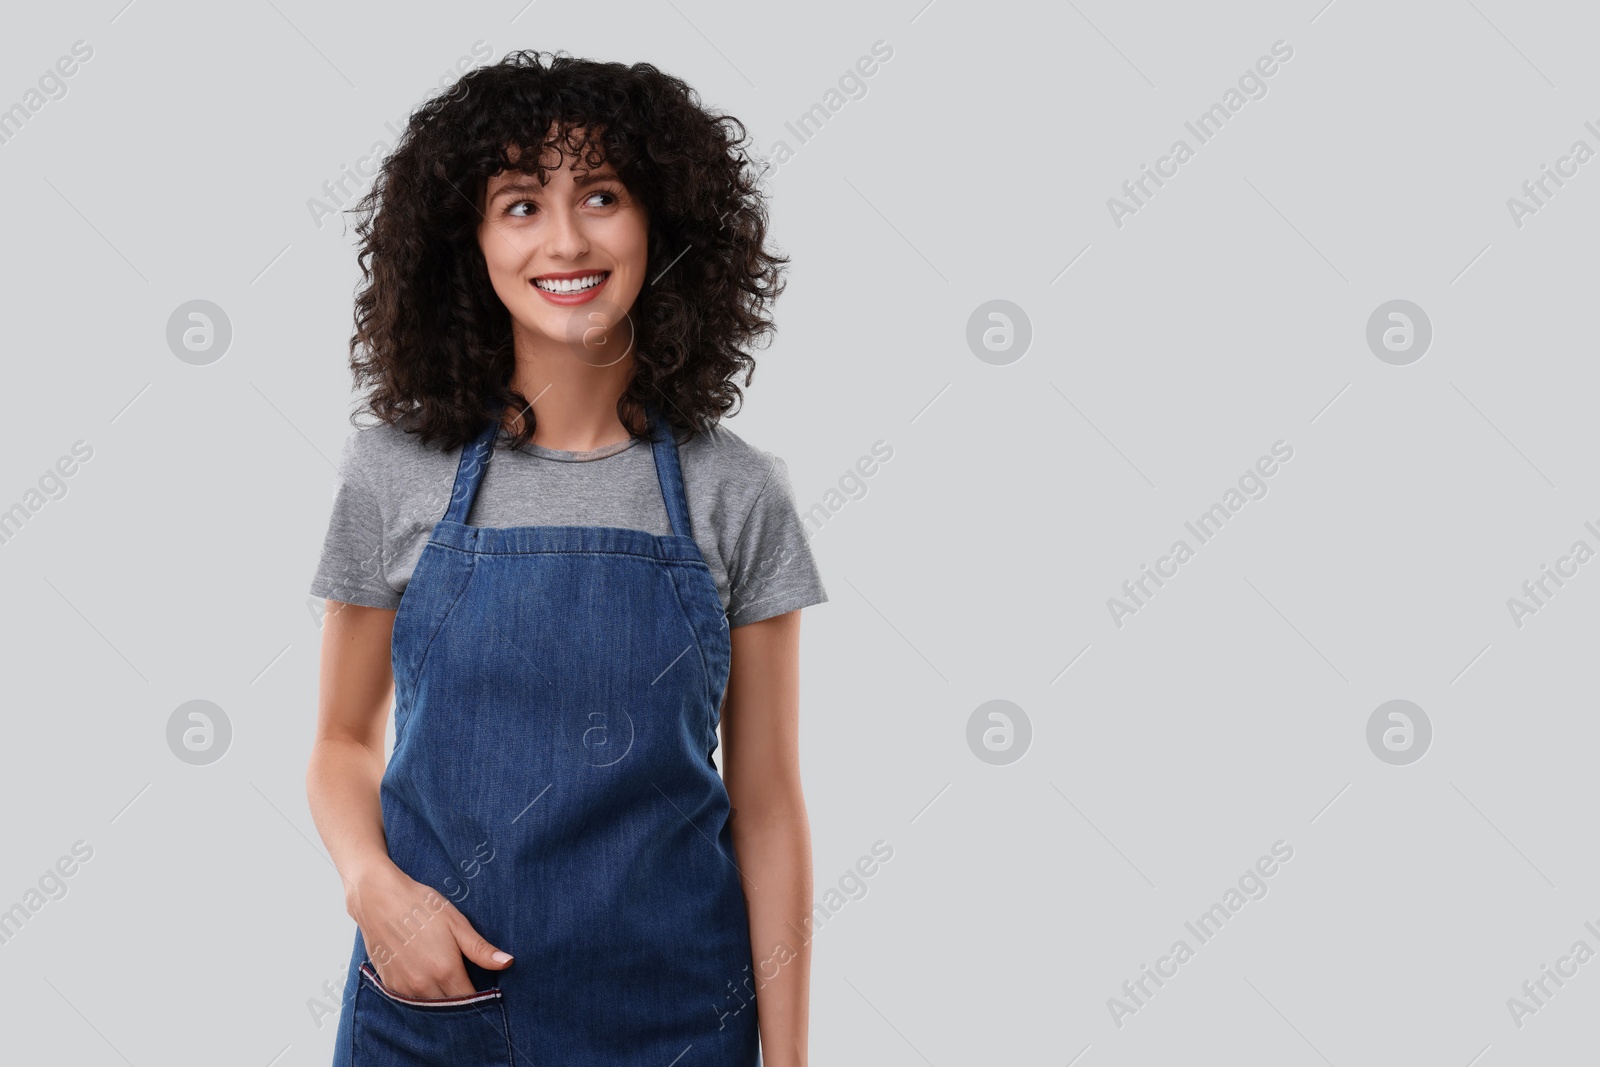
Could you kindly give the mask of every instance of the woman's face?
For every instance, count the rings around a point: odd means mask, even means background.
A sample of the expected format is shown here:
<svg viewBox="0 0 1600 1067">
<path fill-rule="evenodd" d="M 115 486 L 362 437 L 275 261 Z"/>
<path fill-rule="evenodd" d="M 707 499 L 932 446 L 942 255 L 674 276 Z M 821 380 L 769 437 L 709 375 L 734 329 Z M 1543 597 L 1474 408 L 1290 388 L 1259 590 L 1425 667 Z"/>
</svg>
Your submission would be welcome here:
<svg viewBox="0 0 1600 1067">
<path fill-rule="evenodd" d="M 549 183 L 541 187 L 536 176 L 509 169 L 489 178 L 478 239 L 494 289 L 511 314 L 517 332 L 533 343 L 533 350 L 565 347 L 590 364 L 608 365 L 622 358 L 632 346 L 631 320 L 627 320 L 645 280 L 648 221 L 643 207 L 631 196 L 608 163 L 588 172 L 569 152 L 564 169 L 549 170 Z M 546 164 L 558 164 L 554 149 L 547 149 Z M 612 330 L 620 321 L 626 324 L 621 332 Z"/>
</svg>

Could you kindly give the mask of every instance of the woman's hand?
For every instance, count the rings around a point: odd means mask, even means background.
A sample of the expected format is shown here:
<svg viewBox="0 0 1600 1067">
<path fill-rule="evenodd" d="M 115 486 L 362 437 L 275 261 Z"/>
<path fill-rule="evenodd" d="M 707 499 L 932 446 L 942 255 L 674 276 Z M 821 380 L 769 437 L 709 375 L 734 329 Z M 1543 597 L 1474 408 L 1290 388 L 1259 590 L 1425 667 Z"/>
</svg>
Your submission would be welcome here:
<svg viewBox="0 0 1600 1067">
<path fill-rule="evenodd" d="M 462 956 L 487 969 L 504 969 L 512 958 L 482 938 L 455 906 L 433 889 L 410 878 L 392 862 L 386 848 L 379 789 L 385 768 L 385 728 L 392 691 L 391 646 L 395 611 L 329 601 L 324 621 L 318 728 L 307 772 L 308 797 L 314 819 L 345 884 L 346 909 L 360 928 L 368 954 L 386 987 L 403 997 L 440 998 L 474 992 Z"/>
<path fill-rule="evenodd" d="M 500 970 L 510 966 L 514 957 L 486 941 L 454 905 L 431 887 L 413 880 L 391 862 L 347 887 L 347 909 L 361 930 L 368 954 L 387 989 L 399 995 L 434 999 L 469 994 L 475 991 L 463 962 L 463 955 L 485 969 Z"/>
</svg>

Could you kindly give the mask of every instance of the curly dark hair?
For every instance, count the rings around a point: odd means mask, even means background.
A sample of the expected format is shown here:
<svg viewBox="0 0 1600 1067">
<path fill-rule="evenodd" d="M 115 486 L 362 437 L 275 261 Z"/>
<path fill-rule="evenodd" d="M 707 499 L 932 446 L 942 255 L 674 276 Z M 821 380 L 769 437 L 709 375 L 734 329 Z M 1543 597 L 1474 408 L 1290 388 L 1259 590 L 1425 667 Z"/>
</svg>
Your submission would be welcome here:
<svg viewBox="0 0 1600 1067">
<path fill-rule="evenodd" d="M 509 407 L 526 412 L 512 447 L 532 439 L 535 424 L 529 400 L 512 386 L 514 359 L 510 314 L 492 287 L 477 236 L 486 181 L 500 171 L 519 170 L 549 181 L 541 156 L 553 149 L 562 168 L 570 154 L 581 153 L 579 166 L 593 168 L 608 161 L 649 217 L 646 281 L 634 309 L 634 374 L 618 403 L 619 419 L 638 438 L 648 431 L 637 415 L 651 404 L 685 437 L 708 429 L 738 406 L 755 368 L 746 346 L 776 332 L 766 310 L 785 288 L 781 270 L 789 260 L 766 249 L 768 221 L 759 173 L 745 153 L 746 129 L 736 118 L 705 109 L 691 86 L 648 63 L 597 62 L 557 53 L 522 50 L 473 71 L 417 108 L 367 194 L 355 205 L 362 283 L 358 286 L 349 361 L 358 387 L 372 389 L 351 419 L 368 412 L 385 422 L 456 448 Z"/>
</svg>

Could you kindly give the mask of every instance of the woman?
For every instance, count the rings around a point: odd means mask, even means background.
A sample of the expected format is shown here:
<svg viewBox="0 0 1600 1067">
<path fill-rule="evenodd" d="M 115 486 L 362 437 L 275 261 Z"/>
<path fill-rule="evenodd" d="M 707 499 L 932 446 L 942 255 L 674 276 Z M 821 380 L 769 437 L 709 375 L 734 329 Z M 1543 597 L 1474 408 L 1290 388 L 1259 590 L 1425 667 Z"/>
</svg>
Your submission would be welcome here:
<svg viewBox="0 0 1600 1067">
<path fill-rule="evenodd" d="M 690 87 L 647 64 L 604 64 L 523 51 L 473 73 L 419 109 L 361 206 L 362 267 L 350 361 L 377 423 L 351 432 L 313 594 L 327 598 L 317 736 L 306 779 L 314 819 L 344 882 L 347 910 L 358 925 L 334 1054 L 337 1065 L 750 1066 L 784 1067 L 806 1064 L 810 848 L 797 759 L 799 609 L 826 601 L 781 461 L 719 426 L 754 369 L 744 346 L 774 329 L 764 310 L 781 291 L 782 257 L 767 253 L 765 210 L 741 151 L 742 125 L 704 111 Z M 396 742 L 384 766 L 385 723 L 393 692 Z"/>
</svg>

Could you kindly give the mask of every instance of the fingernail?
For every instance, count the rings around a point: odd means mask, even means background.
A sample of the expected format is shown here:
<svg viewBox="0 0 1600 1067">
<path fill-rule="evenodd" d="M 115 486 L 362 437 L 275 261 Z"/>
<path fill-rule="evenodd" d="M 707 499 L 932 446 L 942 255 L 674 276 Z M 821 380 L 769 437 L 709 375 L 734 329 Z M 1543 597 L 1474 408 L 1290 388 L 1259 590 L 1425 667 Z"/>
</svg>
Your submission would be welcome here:
<svg viewBox="0 0 1600 1067">
<path fill-rule="evenodd" d="M 495 951 L 491 957 L 494 962 L 503 964 L 511 961 L 514 958 L 509 954 L 503 951 Z"/>
</svg>

